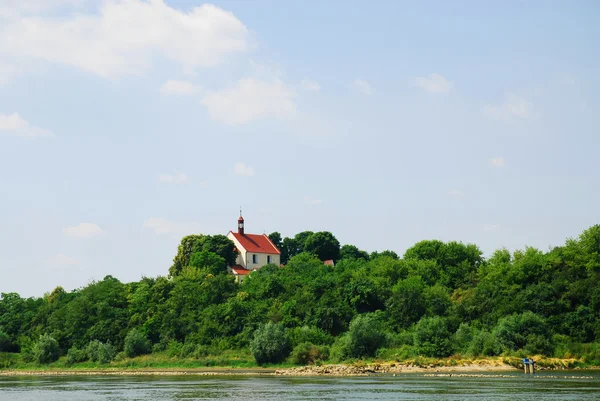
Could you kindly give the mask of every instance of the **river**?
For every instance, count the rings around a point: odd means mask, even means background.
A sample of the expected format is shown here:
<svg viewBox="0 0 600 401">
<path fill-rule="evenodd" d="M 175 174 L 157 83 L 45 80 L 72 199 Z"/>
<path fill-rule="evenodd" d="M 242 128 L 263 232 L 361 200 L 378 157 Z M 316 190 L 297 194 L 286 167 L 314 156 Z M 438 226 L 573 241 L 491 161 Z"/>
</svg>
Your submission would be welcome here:
<svg viewBox="0 0 600 401">
<path fill-rule="evenodd" d="M 423 374 L 415 373 L 361 377 L 303 377 L 257 376 L 70 376 L 63 377 L 33 376 L 0 377 L 0 401 L 60 401 L 183 400 L 255 400 L 259 401 L 316 400 L 491 400 L 600 400 L 600 371 L 542 372 L 532 376 L 515 371 L 499 375 L 492 373 L 477 377 L 433 377 Z"/>
</svg>

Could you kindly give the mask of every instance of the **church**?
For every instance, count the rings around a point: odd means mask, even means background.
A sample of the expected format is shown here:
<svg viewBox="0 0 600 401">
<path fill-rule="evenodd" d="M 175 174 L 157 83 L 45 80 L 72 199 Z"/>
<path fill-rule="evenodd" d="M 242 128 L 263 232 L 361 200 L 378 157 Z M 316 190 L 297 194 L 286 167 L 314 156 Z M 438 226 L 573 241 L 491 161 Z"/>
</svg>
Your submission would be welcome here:
<svg viewBox="0 0 600 401">
<path fill-rule="evenodd" d="M 271 264 L 280 265 L 280 251 L 273 243 L 266 234 L 249 234 L 245 233 L 244 224 L 244 220 L 240 211 L 240 216 L 238 222 L 237 232 L 230 231 L 227 236 L 230 240 L 234 242 L 238 254 L 235 265 L 229 267 L 228 271 L 236 277 L 236 281 L 240 282 L 253 271 L 258 269 L 267 264 Z"/>
</svg>

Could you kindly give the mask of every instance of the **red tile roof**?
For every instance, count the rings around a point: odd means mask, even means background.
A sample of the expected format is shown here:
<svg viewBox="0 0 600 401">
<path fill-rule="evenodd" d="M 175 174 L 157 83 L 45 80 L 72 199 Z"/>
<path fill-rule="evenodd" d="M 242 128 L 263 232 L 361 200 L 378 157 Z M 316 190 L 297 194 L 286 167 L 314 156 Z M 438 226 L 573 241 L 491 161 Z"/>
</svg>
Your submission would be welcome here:
<svg viewBox="0 0 600 401">
<path fill-rule="evenodd" d="M 255 253 L 276 254 L 280 254 L 279 250 L 270 240 L 266 234 L 261 235 L 253 234 L 242 234 L 234 232 L 231 232 L 235 238 L 247 252 Z"/>
<path fill-rule="evenodd" d="M 236 266 L 231 267 L 232 271 L 236 274 L 241 275 L 247 275 L 251 273 L 251 270 L 248 270 L 243 267 L 239 265 L 234 265 Z"/>
</svg>

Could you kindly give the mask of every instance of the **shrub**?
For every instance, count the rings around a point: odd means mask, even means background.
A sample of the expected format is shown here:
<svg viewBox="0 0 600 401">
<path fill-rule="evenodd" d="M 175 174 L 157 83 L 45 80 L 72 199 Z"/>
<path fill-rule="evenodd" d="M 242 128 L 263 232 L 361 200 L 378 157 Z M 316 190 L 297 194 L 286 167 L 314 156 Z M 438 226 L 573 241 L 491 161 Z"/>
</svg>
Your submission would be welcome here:
<svg viewBox="0 0 600 401">
<path fill-rule="evenodd" d="M 66 358 L 66 364 L 70 366 L 74 364 L 74 363 L 78 363 L 83 362 L 89 359 L 88 355 L 86 351 L 87 350 L 76 348 L 78 347 L 73 347 L 68 350 L 68 352 Z"/>
<path fill-rule="evenodd" d="M 125 338 L 124 345 L 124 351 L 127 357 L 131 358 L 140 355 L 147 354 L 151 352 L 151 345 L 146 336 L 136 329 L 131 329 Z"/>
<path fill-rule="evenodd" d="M 294 348 L 291 354 L 292 361 L 294 364 L 303 365 L 314 364 L 319 361 L 323 361 L 329 359 L 329 348 L 326 346 L 317 346 L 309 342 L 305 342 L 298 345 Z"/>
<path fill-rule="evenodd" d="M 493 333 L 504 350 L 515 351 L 525 347 L 531 335 L 537 335 L 544 336 L 548 332 L 546 323 L 544 318 L 529 311 L 519 314 L 514 314 L 500 319 L 493 331 Z M 536 337 L 531 337 L 532 341 Z"/>
<path fill-rule="evenodd" d="M 10 340 L 10 337 L 4 332 L 0 330 L 0 352 L 11 352 L 16 351 L 15 347 Z"/>
<path fill-rule="evenodd" d="M 331 348 L 331 356 L 334 361 L 338 362 L 342 362 L 347 360 L 351 357 L 349 353 L 350 345 L 349 347 L 350 338 L 348 333 L 344 333 L 343 335 L 337 337 L 336 341 L 334 343 Z"/>
<path fill-rule="evenodd" d="M 39 340 L 35 344 L 33 348 L 33 356 L 34 360 L 41 364 L 45 364 L 53 362 L 58 360 L 60 354 L 59 349 L 59 345 L 57 341 L 49 335 L 45 334 L 40 336 Z"/>
<path fill-rule="evenodd" d="M 266 324 L 262 325 L 255 331 L 254 336 L 250 344 L 251 351 L 256 361 L 260 365 L 267 363 L 275 363 L 283 361 L 290 354 L 290 344 L 285 332 L 283 325 L 270 322 Z"/>
<path fill-rule="evenodd" d="M 308 342 L 314 344 L 326 345 L 330 345 L 334 342 L 334 338 L 330 334 L 319 328 L 307 326 L 303 326 L 301 327 L 297 327 L 289 330 L 288 335 L 292 346 L 294 347 L 300 344 Z"/>
<path fill-rule="evenodd" d="M 116 357 L 117 351 L 115 347 L 109 343 L 103 343 L 97 340 L 92 340 L 86 348 L 87 357 L 93 362 L 98 362 L 102 364 L 110 363 Z"/>
<path fill-rule="evenodd" d="M 167 355 L 170 357 L 180 356 L 182 351 L 182 344 L 176 341 L 177 340 L 172 340 L 168 343 L 167 348 Z"/>
<path fill-rule="evenodd" d="M 467 349 L 467 354 L 471 356 L 479 356 L 483 355 L 488 356 L 494 356 L 499 355 L 502 351 L 501 346 L 496 337 L 492 333 L 485 331 L 476 331 L 473 335 L 472 339 Z"/>
<path fill-rule="evenodd" d="M 431 357 L 445 357 L 452 354 L 452 345 L 450 339 L 451 335 L 448 329 L 446 319 L 436 316 L 434 317 L 424 318 L 419 321 L 415 327 L 415 344 L 420 354 Z"/>
<path fill-rule="evenodd" d="M 192 343 L 188 342 L 184 344 L 183 343 L 179 356 L 183 358 L 194 356 L 193 355 L 196 349 L 196 345 Z"/>
<path fill-rule="evenodd" d="M 348 348 L 347 352 L 349 357 L 353 358 L 370 357 L 375 356 L 377 349 L 385 345 L 386 337 L 385 333 L 380 330 L 381 323 L 377 317 L 373 314 L 363 314 L 356 316 L 352 321 L 348 333 Z"/>
</svg>

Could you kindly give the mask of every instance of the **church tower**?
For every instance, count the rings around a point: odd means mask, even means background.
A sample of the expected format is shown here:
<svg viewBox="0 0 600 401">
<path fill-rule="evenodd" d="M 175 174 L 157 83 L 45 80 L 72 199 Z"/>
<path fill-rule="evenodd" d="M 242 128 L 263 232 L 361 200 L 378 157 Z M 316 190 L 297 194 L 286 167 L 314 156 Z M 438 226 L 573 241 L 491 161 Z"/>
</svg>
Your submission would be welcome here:
<svg viewBox="0 0 600 401">
<path fill-rule="evenodd" d="M 238 219 L 238 232 L 240 235 L 244 235 L 244 220 L 242 216 L 241 209 L 240 212 L 240 216 Z"/>
</svg>

